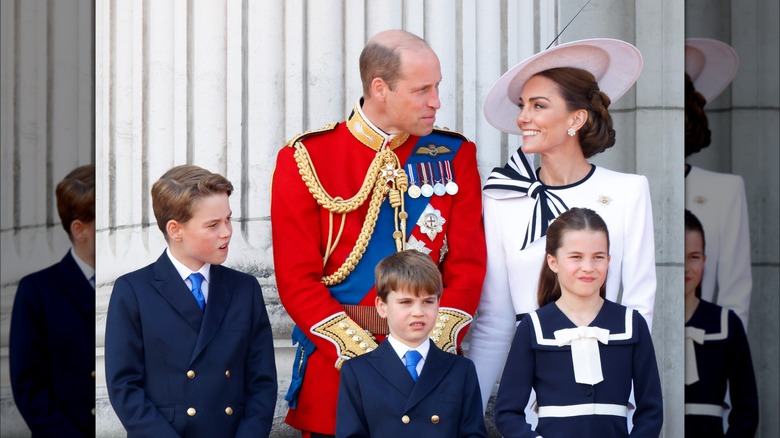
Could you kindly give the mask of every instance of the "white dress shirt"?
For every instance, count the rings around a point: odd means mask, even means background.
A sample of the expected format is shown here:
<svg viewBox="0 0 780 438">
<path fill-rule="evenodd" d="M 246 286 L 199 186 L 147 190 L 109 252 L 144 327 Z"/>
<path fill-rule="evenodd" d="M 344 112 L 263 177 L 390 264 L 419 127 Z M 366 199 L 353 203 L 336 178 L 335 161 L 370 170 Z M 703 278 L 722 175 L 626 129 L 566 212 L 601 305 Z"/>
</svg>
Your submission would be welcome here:
<svg viewBox="0 0 780 438">
<path fill-rule="evenodd" d="M 387 340 L 390 344 L 405 366 L 406 364 L 405 355 L 410 350 L 415 350 L 419 352 L 422 357 L 416 366 L 418 377 L 421 373 L 431 344 L 427 338 L 423 343 L 416 347 L 412 348 L 395 338 L 391 334 L 387 336 Z"/>
<path fill-rule="evenodd" d="M 166 253 L 182 279 L 191 291 L 192 289 L 192 284 L 188 277 L 194 272 L 191 270 L 174 257 L 170 251 L 170 248 L 166 248 Z M 205 302 L 207 303 L 208 299 L 210 275 L 210 268 L 211 264 L 205 263 L 197 272 L 202 273 L 204 280 L 201 285 L 201 289 L 203 293 Z"/>
</svg>

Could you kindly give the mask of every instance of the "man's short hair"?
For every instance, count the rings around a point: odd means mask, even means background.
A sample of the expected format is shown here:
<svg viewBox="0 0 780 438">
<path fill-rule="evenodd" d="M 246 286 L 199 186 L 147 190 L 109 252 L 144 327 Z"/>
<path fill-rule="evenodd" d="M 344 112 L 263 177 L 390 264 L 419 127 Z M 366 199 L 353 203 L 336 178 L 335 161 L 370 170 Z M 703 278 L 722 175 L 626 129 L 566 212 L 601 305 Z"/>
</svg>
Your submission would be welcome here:
<svg viewBox="0 0 780 438">
<path fill-rule="evenodd" d="M 63 227 L 68 234 L 69 238 L 71 237 L 71 226 L 74 221 L 79 220 L 85 223 L 92 223 L 95 219 L 95 166 L 92 164 L 81 166 L 76 168 L 66 175 L 64 179 L 57 184 L 55 192 L 58 213 Z"/>
<path fill-rule="evenodd" d="M 388 294 L 393 291 L 401 291 L 413 293 L 417 296 L 436 295 L 439 299 L 443 290 L 442 276 L 437 266 L 429 256 L 416 250 L 407 250 L 398 252 L 387 257 L 378 263 L 375 269 L 375 282 L 377 295 L 383 302 L 387 302 Z"/>
<path fill-rule="evenodd" d="M 382 37 L 385 32 L 379 34 L 371 39 L 361 52 L 359 59 L 359 66 L 364 96 L 368 95 L 373 78 L 381 78 L 386 82 L 391 90 L 395 90 L 395 86 L 401 75 L 401 50 L 424 47 L 430 49 L 430 47 L 425 40 L 409 32 L 401 30 L 393 30 L 397 38 L 391 43 L 386 43 Z"/>
<path fill-rule="evenodd" d="M 181 223 L 189 221 L 192 217 L 195 204 L 201 199 L 212 195 L 226 193 L 229 197 L 233 190 L 233 184 L 223 176 L 194 165 L 187 164 L 174 167 L 163 174 L 153 185 L 151 190 L 153 211 L 159 227 L 167 241 L 169 237 L 167 233 L 167 224 L 171 219 Z"/>
</svg>

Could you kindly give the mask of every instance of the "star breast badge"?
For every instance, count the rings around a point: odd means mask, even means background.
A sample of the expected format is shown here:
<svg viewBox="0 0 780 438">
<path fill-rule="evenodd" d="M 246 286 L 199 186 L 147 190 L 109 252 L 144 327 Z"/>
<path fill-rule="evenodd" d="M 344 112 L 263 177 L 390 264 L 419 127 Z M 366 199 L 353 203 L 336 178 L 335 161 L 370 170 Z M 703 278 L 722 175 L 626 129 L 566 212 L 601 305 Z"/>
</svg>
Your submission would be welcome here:
<svg viewBox="0 0 780 438">
<path fill-rule="evenodd" d="M 394 181 L 399 175 L 399 169 L 396 169 L 393 164 L 387 163 L 381 170 L 382 174 L 387 182 Z"/>
<path fill-rule="evenodd" d="M 406 248 L 416 250 L 425 254 L 428 255 L 430 254 L 431 250 L 425 246 L 425 243 L 411 235 L 407 243 Z"/>
<path fill-rule="evenodd" d="M 435 209 L 428 204 L 417 222 L 417 226 L 419 226 L 421 231 L 425 234 L 432 240 L 436 239 L 437 234 L 443 231 L 443 224 L 447 221 L 442 216 L 440 211 Z"/>
</svg>

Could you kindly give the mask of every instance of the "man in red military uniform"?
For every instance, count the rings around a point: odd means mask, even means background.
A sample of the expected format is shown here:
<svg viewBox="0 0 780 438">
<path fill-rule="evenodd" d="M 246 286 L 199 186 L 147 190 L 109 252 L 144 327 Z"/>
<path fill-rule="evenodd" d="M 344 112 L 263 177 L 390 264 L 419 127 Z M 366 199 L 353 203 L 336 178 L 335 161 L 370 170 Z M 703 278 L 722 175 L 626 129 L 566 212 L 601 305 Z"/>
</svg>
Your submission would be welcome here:
<svg viewBox="0 0 780 438">
<path fill-rule="evenodd" d="M 393 30 L 374 35 L 362 52 L 359 61 L 364 94 L 346 121 L 295 137 L 279 152 L 273 179 L 271 209 L 275 270 L 281 302 L 296 324 L 292 341 L 298 346 L 290 391 L 286 394 L 290 407 L 285 421 L 303 432 L 304 438 L 334 434 L 340 367 L 343 361 L 371 350 L 388 334 L 386 322 L 379 317 L 374 306 L 374 268 L 379 260 L 396 251 L 411 249 L 429 254 L 443 273 L 444 287 L 437 324 L 430 336 L 441 349 L 456 353 L 478 304 L 485 271 L 486 251 L 481 218 L 481 181 L 476 166 L 476 145 L 455 132 L 434 129 L 435 115 L 440 105 L 437 88 L 441 78 L 439 59 L 425 41 L 405 31 Z"/>
</svg>

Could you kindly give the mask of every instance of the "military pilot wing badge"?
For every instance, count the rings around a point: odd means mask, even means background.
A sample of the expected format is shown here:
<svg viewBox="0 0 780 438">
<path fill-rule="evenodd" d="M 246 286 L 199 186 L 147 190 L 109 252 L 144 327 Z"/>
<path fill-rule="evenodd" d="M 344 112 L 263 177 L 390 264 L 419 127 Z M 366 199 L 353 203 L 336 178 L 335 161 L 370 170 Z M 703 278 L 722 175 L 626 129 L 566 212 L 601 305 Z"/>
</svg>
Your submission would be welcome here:
<svg viewBox="0 0 780 438">
<path fill-rule="evenodd" d="M 431 157 L 435 157 L 441 154 L 451 153 L 451 151 L 448 147 L 441 145 L 437 145 L 430 143 L 430 144 L 423 146 L 418 147 L 415 152 L 416 155 L 427 155 Z"/>
</svg>

